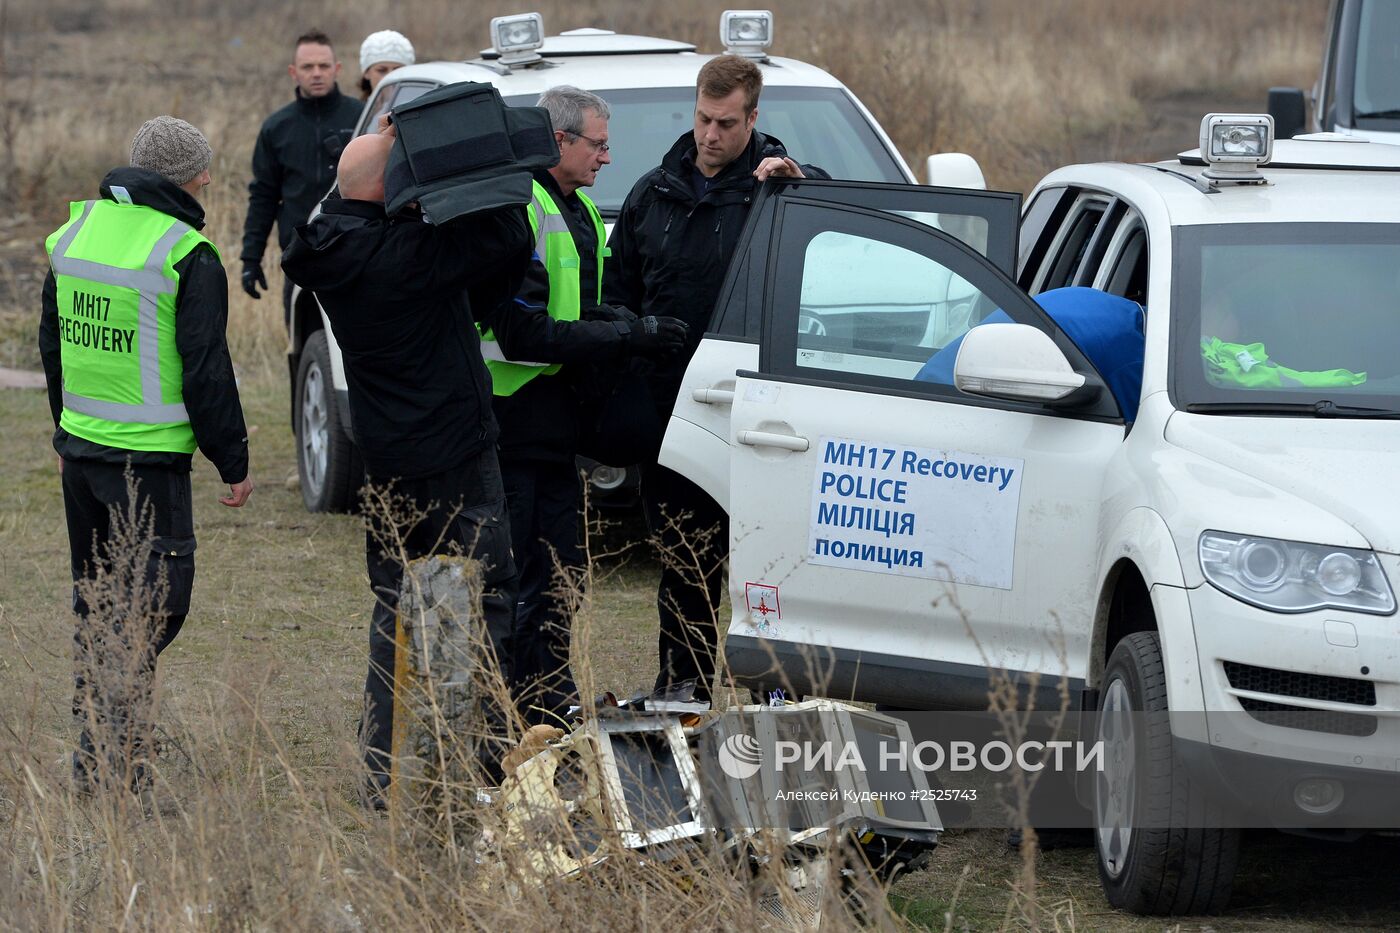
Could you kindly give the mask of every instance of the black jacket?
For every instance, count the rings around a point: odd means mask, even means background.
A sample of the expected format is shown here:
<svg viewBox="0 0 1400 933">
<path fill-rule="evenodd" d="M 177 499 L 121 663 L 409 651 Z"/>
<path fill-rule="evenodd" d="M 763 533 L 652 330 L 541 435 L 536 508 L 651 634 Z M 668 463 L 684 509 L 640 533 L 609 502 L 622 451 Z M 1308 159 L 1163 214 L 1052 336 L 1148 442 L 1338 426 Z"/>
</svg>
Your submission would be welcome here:
<svg viewBox="0 0 1400 933">
<path fill-rule="evenodd" d="M 249 473 L 247 432 L 226 340 L 227 306 L 227 282 L 224 268 L 214 250 L 201 244 L 174 266 L 181 282 L 176 297 L 176 346 L 183 363 L 183 399 L 199 449 L 215 465 L 224 483 L 240 483 Z M 55 424 L 54 447 L 64 459 L 165 466 L 187 473 L 191 467 L 192 455 L 173 452 L 133 451 L 109 447 L 70 435 L 58 425 L 62 409 L 62 360 L 55 277 L 50 269 L 42 289 L 39 345 L 46 377 L 50 407 Z M 112 201 L 111 186 L 125 187 L 134 203 L 155 209 L 199 229 L 204 227 L 204 211 L 196 199 L 155 172 L 122 166 L 109 172 L 100 186 L 100 196 Z"/>
<path fill-rule="evenodd" d="M 265 119 L 254 146 L 248 208 L 240 259 L 257 263 L 262 258 L 271 227 L 276 220 L 281 250 L 286 249 L 297 226 L 306 222 L 312 210 L 333 184 L 339 155 L 350 138 L 364 106 L 361 101 L 345 96 L 335 87 L 328 95 L 318 98 L 304 98 L 298 89 L 296 99 Z"/>
<path fill-rule="evenodd" d="M 510 396 L 494 396 L 493 407 L 500 426 L 499 448 L 503 459 L 572 461 L 577 451 L 581 408 L 589 403 L 596 376 L 593 366 L 615 364 L 626 354 L 632 316 L 627 310 L 598 305 L 596 287 L 598 242 L 590 216 L 576 194 L 565 198 L 547 170 L 533 175 L 550 193 L 566 221 L 579 254 L 581 320 L 570 322 L 554 321 L 547 312 L 551 284 L 541 257 L 533 254 L 522 285 L 514 299 L 480 315 L 483 327 L 490 327 L 503 352 L 510 358 L 565 365 L 558 373 L 536 376 Z"/>
<path fill-rule="evenodd" d="M 696 146 L 691 131 L 681 136 L 656 168 L 640 179 L 626 198 L 609 241 L 612 253 L 605 270 L 604 302 L 627 307 L 639 315 L 665 315 L 681 319 L 690 327 L 688 350 L 663 364 L 652 367 L 649 381 L 658 413 L 669 414 L 688 363 L 704 333 L 759 185 L 751 173 L 765 157 L 787 155 L 781 141 L 754 130 L 747 149 L 715 177 L 705 195 L 697 197 L 692 184 Z M 821 170 L 804 164 L 803 171 L 809 177 L 830 177 Z"/>
<path fill-rule="evenodd" d="M 522 206 L 464 216 L 440 227 L 413 216 L 386 217 L 382 204 L 328 197 L 315 221 L 298 227 L 281 263 L 291 280 L 315 292 L 330 320 L 344 359 L 354 435 L 371 477 L 377 481 L 428 476 L 455 468 L 493 443 L 497 433 L 490 407 L 490 387 L 471 306 L 493 307 L 516 293 L 530 254 L 529 224 Z"/>
</svg>

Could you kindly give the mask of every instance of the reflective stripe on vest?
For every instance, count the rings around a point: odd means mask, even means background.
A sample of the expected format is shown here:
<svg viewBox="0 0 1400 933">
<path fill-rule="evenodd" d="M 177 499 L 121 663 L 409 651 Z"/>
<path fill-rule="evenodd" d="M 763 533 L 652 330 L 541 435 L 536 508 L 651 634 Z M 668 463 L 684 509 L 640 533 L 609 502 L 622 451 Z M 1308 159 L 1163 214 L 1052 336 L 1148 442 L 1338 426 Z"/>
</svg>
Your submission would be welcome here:
<svg viewBox="0 0 1400 933">
<path fill-rule="evenodd" d="M 176 345 L 176 299 L 181 283 L 173 267 L 200 244 L 218 249 L 189 225 L 151 207 L 133 204 L 128 191 L 114 190 L 113 200 L 73 203 L 69 222 L 47 238 L 46 245 L 56 284 L 63 369 L 61 426 L 72 435 L 118 449 L 193 452 L 197 446 L 183 399 L 183 364 Z"/>
<path fill-rule="evenodd" d="M 550 282 L 550 296 L 547 310 L 551 318 L 562 321 L 576 321 L 580 315 L 579 256 L 565 217 L 551 195 L 539 182 L 534 182 L 528 215 L 535 233 L 534 253 L 545 267 Z M 504 396 L 512 395 L 536 376 L 558 373 L 560 365 L 507 358 L 489 330 L 482 332 L 481 350 L 493 380 L 493 394 Z M 596 300 L 601 301 L 604 256 L 608 255 L 605 229 L 595 205 L 581 190 L 577 195 L 594 226 L 597 245 L 596 281 Z"/>
</svg>

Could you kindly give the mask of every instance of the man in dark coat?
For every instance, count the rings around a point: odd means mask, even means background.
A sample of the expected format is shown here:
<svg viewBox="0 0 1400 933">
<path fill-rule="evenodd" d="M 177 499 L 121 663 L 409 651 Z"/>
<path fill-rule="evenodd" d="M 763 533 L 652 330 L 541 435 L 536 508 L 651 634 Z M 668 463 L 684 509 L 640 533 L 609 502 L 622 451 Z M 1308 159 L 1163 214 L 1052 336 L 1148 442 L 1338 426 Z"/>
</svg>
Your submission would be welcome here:
<svg viewBox="0 0 1400 933">
<path fill-rule="evenodd" d="M 564 84 L 545 91 L 537 104 L 549 112 L 560 157 L 556 165 L 535 172 L 531 214 L 536 247 L 522 287 L 513 300 L 480 316 L 486 330 L 488 367 L 493 371 L 494 410 L 501 426 L 500 453 L 520 588 L 510 650 L 521 711 L 532 721 L 563 714 L 578 698 L 569 666 L 573 596 L 583 591 L 585 556 L 579 542 L 579 476 L 576 463 L 585 411 L 599 373 L 634 356 L 659 357 L 678 352 L 684 346 L 685 326 L 669 318 L 639 319 L 626 309 L 599 305 L 600 282 L 606 265 L 602 219 L 583 189 L 594 184 L 598 171 L 609 162 L 608 103 L 591 93 Z"/>
<path fill-rule="evenodd" d="M 384 171 L 393 141 L 392 126 L 381 134 L 358 137 L 346 149 L 339 166 L 340 197 L 328 199 L 316 220 L 298 228 L 282 262 L 290 279 L 315 292 L 330 320 L 344 358 L 351 415 L 371 488 L 392 493 L 400 514 L 393 519 L 372 508 L 366 542 L 368 573 L 376 598 L 371 627 L 366 716 L 361 730 L 377 806 L 390 771 L 396 602 L 403 571 L 400 559 L 455 552 L 481 561 L 485 587 L 482 604 L 488 635 L 502 667 L 515 599 L 515 581 L 504 492 L 495 449 L 497 427 L 491 411 L 491 388 L 470 306 L 492 307 L 516 293 L 529 260 L 531 239 L 523 205 L 465 215 L 438 227 L 424 222 L 421 215 L 384 213 Z"/>
<path fill-rule="evenodd" d="M 688 325 L 687 351 L 653 367 L 648 380 L 659 426 L 666 424 L 687 366 L 703 335 L 759 184 L 769 177 L 827 177 L 824 172 L 790 159 L 779 141 L 754 130 L 763 75 L 751 60 L 723 54 L 708 62 L 698 74 L 694 130 L 679 139 L 656 169 L 641 178 L 628 195 L 608 243 L 612 254 L 605 274 L 604 302 L 630 308 L 640 315 L 670 315 Z M 728 521 L 724 509 L 685 477 L 653 461 L 643 464 L 642 494 L 649 525 L 665 556 L 658 594 L 660 669 L 657 688 L 694 679 L 698 698 L 708 698 L 714 670 L 724 561 L 728 550 Z"/>
<path fill-rule="evenodd" d="M 146 765 L 154 727 L 150 707 L 157 656 L 175 639 L 188 614 L 195 569 L 195 534 L 191 495 L 192 454 L 197 448 L 214 464 L 230 491 L 218 501 L 227 507 L 242 508 L 251 493 L 247 432 L 226 339 L 227 281 L 216 247 L 200 233 L 205 215 L 197 197 L 210 182 L 211 150 L 202 133 L 185 121 L 163 115 L 146 122 L 132 139 L 130 167 L 113 168 L 102 181 L 98 200 L 73 204 L 72 217 L 46 241 L 51 266 L 42 290 L 39 338 L 62 480 L 76 615 L 74 712 L 82 724 L 73 775 L 80 790 L 122 782 L 139 792 L 150 778 Z M 120 552 L 136 545 L 148 554 Z"/>
<path fill-rule="evenodd" d="M 286 249 L 297 226 L 304 223 L 335 180 L 336 163 L 362 112 L 363 102 L 341 93 L 336 82 L 341 66 L 325 33 L 312 31 L 298 37 L 294 46 L 294 61 L 287 69 L 295 84 L 295 100 L 268 116 L 260 129 L 253 152 L 248 208 L 240 257 L 243 265 L 241 283 L 245 292 L 256 300 L 269 285 L 260 265 L 270 231 L 276 221 L 280 250 Z M 290 320 L 291 281 L 285 281 L 283 290 L 284 320 Z"/>
</svg>

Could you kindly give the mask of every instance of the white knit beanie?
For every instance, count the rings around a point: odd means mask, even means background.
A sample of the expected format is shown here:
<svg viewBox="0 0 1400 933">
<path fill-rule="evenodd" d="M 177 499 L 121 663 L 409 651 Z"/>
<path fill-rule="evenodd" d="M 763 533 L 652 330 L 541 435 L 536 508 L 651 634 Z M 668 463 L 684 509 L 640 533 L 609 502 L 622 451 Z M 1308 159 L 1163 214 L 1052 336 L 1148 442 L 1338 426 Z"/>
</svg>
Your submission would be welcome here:
<svg viewBox="0 0 1400 933">
<path fill-rule="evenodd" d="M 373 65 L 380 62 L 392 62 L 404 65 L 412 65 L 415 61 L 415 54 L 412 44 L 405 36 L 395 30 L 381 30 L 371 34 L 363 41 L 360 51 L 360 59 L 361 75 Z"/>
</svg>

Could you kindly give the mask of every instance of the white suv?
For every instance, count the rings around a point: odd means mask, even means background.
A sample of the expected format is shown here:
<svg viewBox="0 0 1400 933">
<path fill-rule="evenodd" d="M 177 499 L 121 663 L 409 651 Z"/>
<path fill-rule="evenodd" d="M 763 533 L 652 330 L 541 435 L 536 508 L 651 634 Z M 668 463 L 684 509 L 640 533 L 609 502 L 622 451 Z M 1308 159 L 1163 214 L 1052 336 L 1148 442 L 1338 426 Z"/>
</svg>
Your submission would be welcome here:
<svg viewBox="0 0 1400 933">
<path fill-rule="evenodd" d="M 1059 169 L 1036 186 L 1022 215 L 1019 195 L 821 180 L 771 183 L 756 204 L 708 332 L 686 374 L 660 457 L 726 506 L 732 523 L 727 664 L 739 682 L 929 710 L 985 708 L 989 663 L 1026 684 L 1039 674 L 1039 709 L 1058 708 L 1057 681 L 1066 677 L 1080 708 L 1171 713 L 1171 730 L 1136 735 L 1121 721 L 1108 771 L 1092 793 L 1102 879 L 1113 904 L 1141 912 L 1213 912 L 1228 899 L 1239 832 L 1182 822 L 1173 833 L 1139 830 L 1144 812 L 1187 812 L 1212 799 L 1240 809 L 1266 804 L 1276 825 L 1357 832 L 1375 804 L 1400 801 L 1400 631 L 1393 588 L 1400 565 L 1400 148 L 1334 138 L 1279 141 L 1271 154 L 1269 118 L 1211 116 L 1203 127 L 1203 149 L 1160 164 L 1090 164 Z M 1146 308 L 1141 383 L 1131 424 L 1095 365 L 1030 296 L 1066 286 L 1087 286 L 1131 299 Z M 930 358 L 964 334 L 951 385 L 924 380 Z M 1279 725 L 1277 712 L 1316 711 L 1312 725 Z M 1185 763 L 1180 770 L 1143 767 L 1169 752 Z M 973 327 L 998 308 L 1011 323 Z"/>
<path fill-rule="evenodd" d="M 492 83 L 510 105 L 532 106 L 545 89 L 566 83 L 597 93 L 610 103 L 611 164 L 603 169 L 589 193 L 607 222 L 616 217 L 625 197 L 638 178 L 657 165 L 678 136 L 693 124 L 696 75 L 712 55 L 697 54 L 694 45 L 668 39 L 623 35 L 600 29 L 578 29 L 545 38 L 538 13 L 493 19 L 491 32 L 497 45 L 473 61 L 424 63 L 398 69 L 383 79 L 360 119 L 356 135 L 373 131 L 379 115 L 434 88 L 463 81 Z M 796 159 L 820 165 L 834 177 L 883 182 L 913 182 L 914 176 L 887 135 L 856 97 L 829 73 L 804 62 L 765 55 L 773 33 L 771 15 L 728 12 L 721 17 L 721 38 L 730 51 L 755 57 L 765 77 L 758 127 L 781 140 Z M 305 504 L 311 511 L 338 511 L 351 506 L 362 474 L 353 446 L 343 365 L 333 334 L 313 295 L 294 290 L 288 356 L 301 488 Z M 595 470 L 595 486 L 601 491 L 624 481 L 618 469 Z"/>
</svg>

